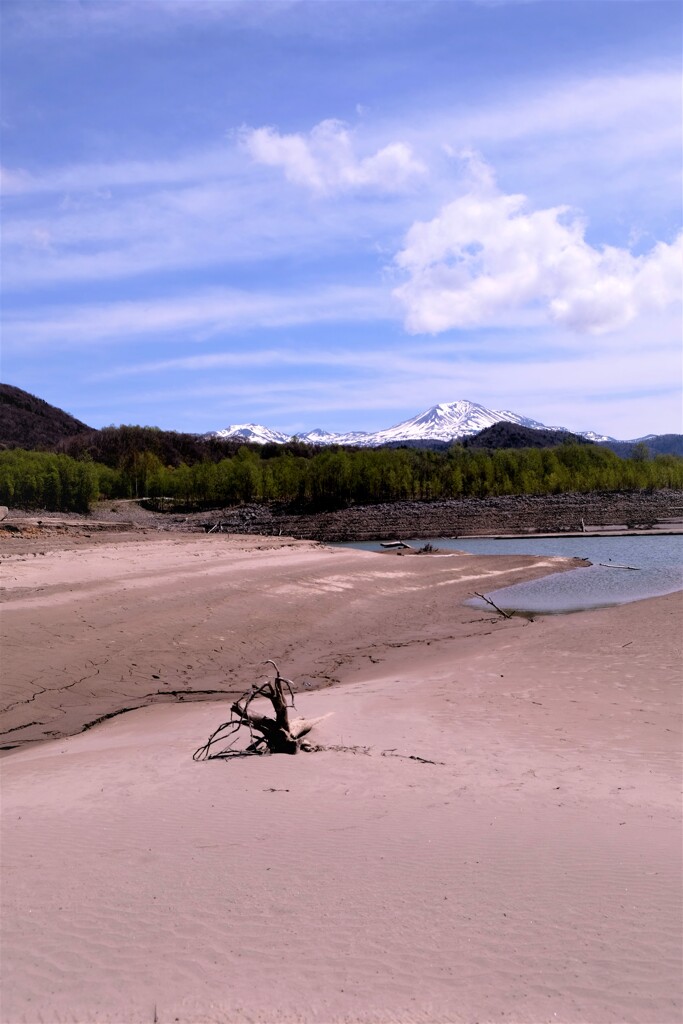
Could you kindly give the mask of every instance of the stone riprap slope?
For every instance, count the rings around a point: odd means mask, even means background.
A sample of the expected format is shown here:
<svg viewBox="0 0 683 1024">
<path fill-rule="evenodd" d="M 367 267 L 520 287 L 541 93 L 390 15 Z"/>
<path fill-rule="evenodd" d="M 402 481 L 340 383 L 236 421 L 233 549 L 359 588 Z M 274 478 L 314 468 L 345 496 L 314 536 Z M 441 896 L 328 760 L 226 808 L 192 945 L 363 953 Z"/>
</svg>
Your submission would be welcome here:
<svg viewBox="0 0 683 1024">
<path fill-rule="evenodd" d="M 0 541 L 9 541 L 13 551 L 22 543 L 42 548 L 53 543 L 61 547 L 80 546 L 85 543 L 105 542 L 112 528 L 123 541 L 129 533 L 133 539 L 139 531 L 203 532 L 215 528 L 227 533 L 290 537 L 328 542 L 516 534 L 581 532 L 582 527 L 617 527 L 683 531 L 683 491 L 662 490 L 654 492 L 571 494 L 456 499 L 430 502 L 409 501 L 359 506 L 324 512 L 301 511 L 276 503 L 243 505 L 193 512 L 152 511 L 133 500 L 101 501 L 88 517 L 73 513 L 50 513 L 10 508 L 6 519 L 0 523 Z"/>
<path fill-rule="evenodd" d="M 510 496 L 425 502 L 403 502 L 353 507 L 329 512 L 295 514 L 278 506 L 248 505 L 189 516 L 186 521 L 210 526 L 221 522 L 224 529 L 234 532 L 273 534 L 325 541 L 386 540 L 410 537 L 468 536 L 507 533 L 530 533 L 581 532 L 583 521 L 587 527 L 621 525 L 633 528 L 654 526 L 658 520 L 680 517 L 683 513 L 683 492 L 667 490 L 651 493 L 564 494 L 545 496 Z"/>
</svg>

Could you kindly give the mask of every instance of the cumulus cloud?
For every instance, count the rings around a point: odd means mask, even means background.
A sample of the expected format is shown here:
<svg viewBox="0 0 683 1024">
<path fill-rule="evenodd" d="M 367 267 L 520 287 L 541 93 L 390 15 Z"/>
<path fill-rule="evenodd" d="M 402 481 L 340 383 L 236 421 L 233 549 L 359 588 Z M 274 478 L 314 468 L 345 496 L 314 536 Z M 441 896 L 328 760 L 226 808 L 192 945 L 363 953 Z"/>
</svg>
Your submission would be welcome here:
<svg viewBox="0 0 683 1024">
<path fill-rule="evenodd" d="M 498 190 L 488 167 L 473 159 L 470 190 L 444 207 L 432 221 L 414 223 L 407 234 L 404 246 L 394 260 L 407 279 L 393 293 L 404 306 L 406 328 L 413 333 L 438 333 L 450 329 L 484 324 L 521 308 L 540 308 L 550 320 L 581 333 L 600 334 L 622 328 L 642 313 L 667 307 L 681 298 L 682 233 L 672 244 L 660 242 L 642 256 L 614 246 L 593 247 L 585 239 L 585 222 L 568 208 L 561 206 L 532 211 L 524 195 L 505 195 Z"/>
<path fill-rule="evenodd" d="M 242 142 L 254 161 L 267 166 L 280 167 L 289 181 L 307 187 L 316 192 L 326 193 L 367 189 L 384 192 L 400 192 L 410 187 L 415 180 L 426 173 L 426 166 L 415 157 L 410 146 L 401 142 L 394 142 L 365 157 L 356 156 L 354 135 L 342 121 L 330 119 L 319 122 L 308 135 L 298 133 L 282 135 L 272 127 L 242 130 Z"/>
</svg>

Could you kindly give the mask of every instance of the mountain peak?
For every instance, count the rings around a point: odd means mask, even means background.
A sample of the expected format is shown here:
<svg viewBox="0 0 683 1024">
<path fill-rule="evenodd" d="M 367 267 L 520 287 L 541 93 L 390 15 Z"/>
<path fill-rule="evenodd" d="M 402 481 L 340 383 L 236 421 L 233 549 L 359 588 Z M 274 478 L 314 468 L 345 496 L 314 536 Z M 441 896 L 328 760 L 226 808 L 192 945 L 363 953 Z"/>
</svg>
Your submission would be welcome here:
<svg viewBox="0 0 683 1024">
<path fill-rule="evenodd" d="M 204 436 L 222 438 L 240 438 L 246 441 L 259 444 L 272 443 L 286 443 L 289 439 L 289 435 L 272 430 L 262 425 L 251 423 L 231 425 L 225 428 L 211 432 Z"/>
<path fill-rule="evenodd" d="M 553 429 L 564 429 L 560 427 L 549 427 L 537 421 L 506 410 L 492 410 L 468 400 L 459 400 L 451 403 L 441 402 L 411 418 L 387 429 L 369 433 L 358 431 L 342 434 L 330 432 L 318 427 L 309 432 L 295 435 L 301 440 L 310 444 L 323 445 L 335 444 L 376 447 L 386 444 L 416 441 L 452 441 L 471 436 L 492 425 L 503 420 L 527 427 Z M 260 425 L 250 423 L 225 428 L 207 435 L 221 437 L 239 437 L 254 443 L 276 442 L 283 443 L 289 440 L 289 436 Z"/>
</svg>

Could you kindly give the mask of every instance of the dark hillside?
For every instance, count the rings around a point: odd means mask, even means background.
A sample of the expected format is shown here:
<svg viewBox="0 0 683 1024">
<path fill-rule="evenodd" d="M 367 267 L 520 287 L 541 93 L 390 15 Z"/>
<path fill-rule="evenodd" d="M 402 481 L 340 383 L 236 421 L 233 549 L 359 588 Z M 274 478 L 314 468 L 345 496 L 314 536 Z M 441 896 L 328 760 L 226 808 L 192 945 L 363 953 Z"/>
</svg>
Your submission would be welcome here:
<svg viewBox="0 0 683 1024">
<path fill-rule="evenodd" d="M 600 445 L 609 449 L 622 458 L 631 458 L 636 445 L 643 444 L 651 456 L 660 455 L 672 455 L 683 456 L 683 434 L 649 435 L 639 440 L 629 441 L 613 441 L 599 442 Z"/>
<path fill-rule="evenodd" d="M 176 467 L 183 463 L 190 465 L 207 460 L 214 462 L 233 456 L 245 443 L 239 439 L 204 438 L 200 435 L 162 430 L 156 427 L 128 425 L 104 427 L 100 430 L 88 430 L 65 440 L 59 450 L 78 460 L 86 456 L 113 469 L 126 465 L 133 457 L 152 456 L 165 466 Z"/>
<path fill-rule="evenodd" d="M 66 412 L 23 390 L 8 384 L 0 384 L 0 445 L 6 448 L 45 449 L 53 448 L 66 439 L 92 429 Z"/>
<path fill-rule="evenodd" d="M 567 431 L 558 431 L 546 429 L 532 428 L 506 421 L 501 421 L 484 429 L 474 436 L 464 439 L 462 443 L 465 448 L 495 450 L 502 449 L 543 448 L 555 447 L 564 443 L 579 444 L 592 444 L 587 439 Z"/>
<path fill-rule="evenodd" d="M 381 448 L 392 449 L 412 449 L 429 451 L 446 452 L 457 440 L 446 441 L 433 439 L 415 439 L 409 440 L 393 441 L 381 446 Z"/>
</svg>

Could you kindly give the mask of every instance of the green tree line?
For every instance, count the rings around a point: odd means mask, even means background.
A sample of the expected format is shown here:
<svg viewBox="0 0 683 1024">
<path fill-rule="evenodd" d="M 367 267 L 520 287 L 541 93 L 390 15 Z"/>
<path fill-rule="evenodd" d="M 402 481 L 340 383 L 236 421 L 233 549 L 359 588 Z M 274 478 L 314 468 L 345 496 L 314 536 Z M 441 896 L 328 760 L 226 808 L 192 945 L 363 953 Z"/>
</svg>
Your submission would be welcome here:
<svg viewBox="0 0 683 1024">
<path fill-rule="evenodd" d="M 471 450 L 455 444 L 445 452 L 406 448 L 353 449 L 329 448 L 297 455 L 296 450 L 272 451 L 239 446 L 232 456 L 216 462 L 209 458 L 190 464 L 166 465 L 153 451 L 129 449 L 121 454 L 116 467 L 93 461 L 88 454 L 78 460 L 67 455 L 18 450 L 0 451 L 0 503 L 10 506 L 41 508 L 58 511 L 87 511 L 97 498 L 166 497 L 189 507 L 217 507 L 248 502 L 279 501 L 323 509 L 347 505 L 403 500 L 429 500 L 470 496 L 483 497 L 500 495 L 683 488 L 683 458 L 663 454 L 650 459 L 641 451 L 625 460 L 605 448 L 568 444 L 548 449 Z"/>
<path fill-rule="evenodd" d="M 76 460 L 64 455 L 14 449 L 0 452 L 0 503 L 10 506 L 40 509 L 87 512 L 100 493 L 100 471 L 107 469 L 88 460 Z"/>
</svg>

